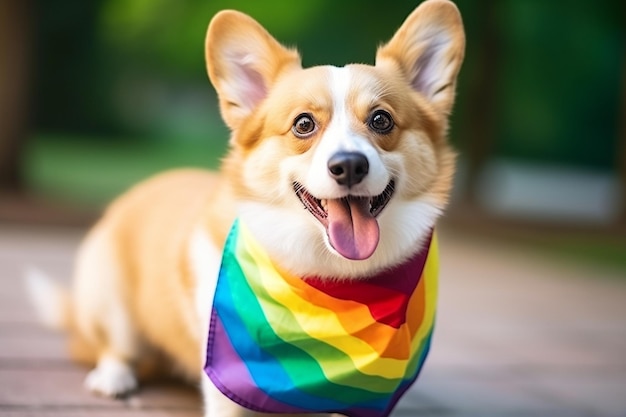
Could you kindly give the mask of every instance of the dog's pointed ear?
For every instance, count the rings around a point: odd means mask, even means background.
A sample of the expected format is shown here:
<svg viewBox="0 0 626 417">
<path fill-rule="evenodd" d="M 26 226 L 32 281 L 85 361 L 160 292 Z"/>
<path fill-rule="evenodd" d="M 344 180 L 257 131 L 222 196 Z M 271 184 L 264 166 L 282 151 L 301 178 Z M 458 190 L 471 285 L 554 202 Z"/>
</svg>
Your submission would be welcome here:
<svg viewBox="0 0 626 417">
<path fill-rule="evenodd" d="M 242 120 L 253 112 L 266 96 L 277 76 L 283 71 L 301 67 L 301 61 L 297 51 L 285 48 L 266 31 L 260 24 L 250 17 L 237 11 L 227 10 L 219 13 L 213 18 L 208 28 L 205 45 L 205 56 L 209 77 L 218 94 L 222 116 L 229 127 L 234 130 L 239 126 Z"/>
<path fill-rule="evenodd" d="M 457 8 L 450 0 L 427 0 L 418 6 L 408 17 L 389 42 L 378 49 L 376 60 L 377 66 L 393 65 L 402 72 L 413 89 L 421 93 L 441 112 L 447 115 L 451 110 L 453 103 L 457 77 L 464 57 L 465 43 L 465 38 L 461 16 Z"/>
</svg>

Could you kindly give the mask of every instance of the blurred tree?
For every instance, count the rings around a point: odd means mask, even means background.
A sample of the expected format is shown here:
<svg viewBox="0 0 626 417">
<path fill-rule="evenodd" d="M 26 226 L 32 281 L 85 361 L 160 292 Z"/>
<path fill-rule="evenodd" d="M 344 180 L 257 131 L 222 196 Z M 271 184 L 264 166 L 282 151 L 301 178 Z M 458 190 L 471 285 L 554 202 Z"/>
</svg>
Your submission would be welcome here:
<svg viewBox="0 0 626 417">
<path fill-rule="evenodd" d="M 452 137 L 457 143 L 467 164 L 466 199 L 471 201 L 475 194 L 476 185 L 485 164 L 495 157 L 583 168 L 616 174 L 621 171 L 621 184 L 626 190 L 626 161 L 626 145 L 620 145 L 625 135 L 626 104 L 622 105 L 624 63 L 623 59 L 626 48 L 626 3 L 618 0 L 582 0 L 565 5 L 559 2 L 503 0 L 457 1 L 466 22 L 467 54 L 460 80 L 458 102 L 453 120 Z"/>
<path fill-rule="evenodd" d="M 141 65 L 143 71 L 148 67 L 161 73 L 176 76 L 199 74 L 204 78 L 204 37 L 210 19 L 219 11 L 225 9 L 235 9 L 251 15 L 264 26 L 280 41 L 288 45 L 297 45 L 303 54 L 306 66 L 324 64 L 342 65 L 352 62 L 372 62 L 377 44 L 389 39 L 395 30 L 416 4 L 412 2 L 393 2 L 380 7 L 379 1 L 367 0 L 358 3 L 327 0 L 301 0 L 296 7 L 289 6 L 283 1 L 215 0 L 211 1 L 193 0 L 107 0 L 100 21 L 101 34 L 109 46 L 129 60 L 131 65 Z"/>
<path fill-rule="evenodd" d="M 22 186 L 21 160 L 25 142 L 29 133 L 29 98 L 32 55 L 32 2 L 28 0 L 0 0 L 0 154 L 0 190 L 19 191 Z"/>
<path fill-rule="evenodd" d="M 617 158 L 616 158 L 619 171 L 620 189 L 622 198 L 619 222 L 626 228 L 626 47 L 622 52 L 622 61 L 621 68 L 622 72 L 621 83 L 621 99 L 617 117 L 620 122 L 620 135 L 616 150 Z M 624 27 L 626 27 L 626 13 L 621 15 L 621 16 Z"/>
<path fill-rule="evenodd" d="M 464 198 L 466 202 L 473 205 L 480 179 L 480 175 L 488 161 L 493 155 L 497 141 L 494 121 L 497 110 L 497 80 L 500 75 L 501 59 L 501 44 L 499 35 L 498 14 L 498 5 L 502 1 L 494 0 L 482 0 L 468 4 L 467 11 L 464 3 L 458 4 L 464 14 L 468 47 L 466 55 L 466 60 L 461 79 L 462 85 L 461 89 L 466 97 L 462 97 L 457 107 L 461 116 L 458 123 L 463 126 L 462 135 L 459 146 L 467 164 L 464 192 Z"/>
<path fill-rule="evenodd" d="M 252 2 L 248 0 L 94 0 L 57 0 L 53 2 L 39 0 L 41 12 L 37 82 L 38 99 L 36 119 L 39 129 L 51 131 L 69 131 L 87 133 L 97 137 L 102 134 L 123 133 L 154 134 L 163 121 L 190 110 L 179 104 L 179 97 L 184 94 L 211 97 L 204 64 L 204 36 L 211 17 L 221 9 L 237 9 L 252 15 L 283 43 L 300 46 L 305 65 L 327 63 L 342 65 L 348 62 L 372 62 L 377 43 L 388 39 L 415 5 L 407 2 L 390 3 L 381 9 L 378 3 L 368 0 L 358 4 L 349 2 L 333 2 L 329 0 L 303 0 L 295 7 L 287 7 L 283 1 Z"/>
<path fill-rule="evenodd" d="M 625 12 L 623 0 L 591 0 L 570 2 L 565 5 L 559 2 L 505 0 L 500 2 L 497 19 L 501 26 L 498 34 L 503 46 L 502 66 L 498 80 L 498 110 L 494 121 L 498 134 L 497 154 L 505 157 L 616 172 L 614 153 L 616 149 L 619 123 L 616 110 L 619 106 L 620 62 L 625 46 L 625 28 L 620 21 Z"/>
<path fill-rule="evenodd" d="M 115 92 L 113 88 L 119 76 L 112 66 L 115 55 L 104 48 L 99 29 L 99 20 L 103 6 L 107 0 L 37 0 L 37 27 L 35 43 L 37 56 L 35 71 L 35 88 L 36 94 L 35 121 L 38 129 L 46 131 L 84 133 L 95 136 L 120 132 L 117 117 L 118 113 L 112 98 Z"/>
</svg>

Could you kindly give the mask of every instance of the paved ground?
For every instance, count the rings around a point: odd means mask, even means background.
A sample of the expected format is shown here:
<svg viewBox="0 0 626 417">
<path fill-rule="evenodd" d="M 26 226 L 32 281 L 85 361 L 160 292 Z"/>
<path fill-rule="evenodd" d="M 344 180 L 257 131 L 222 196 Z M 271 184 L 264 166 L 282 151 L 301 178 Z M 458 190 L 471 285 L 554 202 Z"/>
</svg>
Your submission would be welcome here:
<svg viewBox="0 0 626 417">
<path fill-rule="evenodd" d="M 438 324 L 433 349 L 421 378 L 395 412 L 394 417 L 424 416 L 479 417 L 502 416 L 609 417 L 626 416 L 626 279 L 615 273 L 573 265 L 563 265 L 540 257 L 521 254 L 512 246 L 454 235 L 444 231 L 441 237 L 442 273 Z M 65 229 L 29 229 L 0 226 L 0 417 L 151 416 L 190 417 L 200 415 L 199 399 L 193 388 L 172 384 L 155 384 L 144 388 L 138 395 L 125 401 L 115 401 L 94 397 L 84 392 L 81 386 L 86 370 L 68 361 L 61 336 L 44 330 L 36 323 L 23 294 L 21 272 L 23 265 L 34 264 L 61 278 L 69 278 L 72 256 L 81 233 Z"/>
</svg>

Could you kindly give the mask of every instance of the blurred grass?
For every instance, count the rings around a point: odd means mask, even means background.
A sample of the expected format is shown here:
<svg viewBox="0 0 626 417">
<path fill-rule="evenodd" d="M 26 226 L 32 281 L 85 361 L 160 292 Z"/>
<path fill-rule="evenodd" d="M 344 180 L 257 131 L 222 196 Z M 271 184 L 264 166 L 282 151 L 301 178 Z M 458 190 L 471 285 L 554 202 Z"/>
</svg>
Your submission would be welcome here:
<svg viewBox="0 0 626 417">
<path fill-rule="evenodd" d="M 226 140 L 201 140 L 193 139 L 175 140 L 171 139 L 137 140 L 110 139 L 90 140 L 80 136 L 38 135 L 29 142 L 24 162 L 27 185 L 33 192 L 46 198 L 87 207 L 100 207 L 133 184 L 154 174 L 168 169 L 184 167 L 199 167 L 213 169 L 219 167 L 219 161 L 226 148 Z"/>
<path fill-rule="evenodd" d="M 575 236 L 557 236 L 538 238 L 534 241 L 527 241 L 523 243 L 524 247 L 529 250 L 543 254 L 551 258 L 560 260 L 569 263 L 583 263 L 593 267 L 609 268 L 624 272 L 624 277 L 626 280 L 626 238 L 622 237 L 596 235 L 592 236 L 579 235 Z"/>
</svg>

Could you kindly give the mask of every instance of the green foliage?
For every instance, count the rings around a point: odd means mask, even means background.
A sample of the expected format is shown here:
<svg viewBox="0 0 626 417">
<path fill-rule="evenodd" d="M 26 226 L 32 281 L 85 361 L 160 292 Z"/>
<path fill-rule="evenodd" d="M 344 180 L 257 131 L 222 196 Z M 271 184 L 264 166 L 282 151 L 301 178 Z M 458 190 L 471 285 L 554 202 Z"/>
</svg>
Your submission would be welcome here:
<svg viewBox="0 0 626 417">
<path fill-rule="evenodd" d="M 224 9 L 235 9 L 249 14 L 262 24 L 278 39 L 288 45 L 298 45 L 304 52 L 304 60 L 307 65 L 327 63 L 342 65 L 351 62 L 372 62 L 376 45 L 392 36 L 394 30 L 415 6 L 409 2 L 397 2 L 388 4 L 382 9 L 377 1 L 366 0 L 360 3 L 350 2 L 335 2 L 328 0 L 304 0 L 295 5 L 280 1 L 219 0 L 213 1 L 187 0 L 107 0 L 104 5 L 100 18 L 101 35 L 115 51 L 134 61 L 142 61 L 144 67 L 155 67 L 160 71 L 169 71 L 179 74 L 195 74 L 204 70 L 204 37 L 208 23 L 213 15 Z"/>
<path fill-rule="evenodd" d="M 231 8 L 247 12 L 261 22 L 267 22 L 268 29 L 279 38 L 295 38 L 299 34 L 307 31 L 310 22 L 319 21 L 325 0 L 299 2 L 298 7 L 285 7 L 285 2 L 224 1 L 174 0 L 109 0 L 105 5 L 100 20 L 102 37 L 117 51 L 128 57 L 141 57 L 145 67 L 157 65 L 159 71 L 170 71 L 180 74 L 204 73 L 204 37 L 210 18 L 220 10 Z"/>
<path fill-rule="evenodd" d="M 191 167 L 214 169 L 219 165 L 220 157 L 225 153 L 226 141 L 218 139 L 201 141 L 193 140 L 142 140 L 127 138 L 123 140 L 108 140 L 100 138 L 60 135 L 38 135 L 29 142 L 27 156 L 25 162 L 28 182 L 32 190 L 41 195 L 98 208 L 134 184 L 150 176 L 168 169 Z"/>
<path fill-rule="evenodd" d="M 599 7 L 596 2 L 572 2 L 565 8 L 560 2 L 523 2 L 510 0 L 499 4 L 503 52 L 499 86 L 500 111 L 497 115 L 499 139 L 497 151 L 503 155 L 596 167 L 612 167 L 617 161 L 613 154 L 617 146 L 618 112 L 620 93 L 620 67 L 624 45 L 612 21 L 616 7 Z"/>
<path fill-rule="evenodd" d="M 36 71 L 36 129 L 113 136 L 174 136 L 177 128 L 184 135 L 211 134 L 218 124 L 214 96 L 207 80 L 204 62 L 204 36 L 209 20 L 219 10 L 228 8 L 241 10 L 253 16 L 284 44 L 298 46 L 306 66 L 321 64 L 343 65 L 352 62 L 372 63 L 376 46 L 389 38 L 419 1 L 382 2 L 370 0 L 359 1 L 303 0 L 296 4 L 278 0 L 252 1 L 246 0 L 58 0 L 52 2 L 40 0 L 39 54 Z M 495 74 L 489 81 L 495 89 L 495 106 L 487 116 L 495 134 L 494 150 L 497 155 L 613 169 L 615 164 L 615 151 L 624 111 L 620 107 L 626 33 L 624 20 L 626 3 L 621 0 L 582 0 L 565 3 L 533 0 L 456 0 L 466 22 L 467 52 L 458 90 L 458 101 L 453 118 L 453 141 L 466 143 L 474 126 L 470 111 L 483 103 L 483 96 L 474 87 L 484 81 L 484 68 L 494 68 Z M 492 36 L 497 49 L 491 52 L 485 44 L 484 27 L 495 26 Z"/>
</svg>

